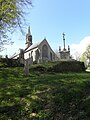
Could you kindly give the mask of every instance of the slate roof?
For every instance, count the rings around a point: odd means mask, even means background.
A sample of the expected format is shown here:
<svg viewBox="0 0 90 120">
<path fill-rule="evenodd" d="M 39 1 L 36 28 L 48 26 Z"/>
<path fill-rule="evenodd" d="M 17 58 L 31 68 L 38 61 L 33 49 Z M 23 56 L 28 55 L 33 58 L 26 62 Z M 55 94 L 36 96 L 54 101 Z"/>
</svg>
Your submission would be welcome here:
<svg viewBox="0 0 90 120">
<path fill-rule="evenodd" d="M 38 47 L 38 44 L 39 46 L 41 42 L 37 42 L 39 43 L 32 44 L 29 48 L 25 49 L 25 52 L 29 51 L 37 47 Z"/>
</svg>

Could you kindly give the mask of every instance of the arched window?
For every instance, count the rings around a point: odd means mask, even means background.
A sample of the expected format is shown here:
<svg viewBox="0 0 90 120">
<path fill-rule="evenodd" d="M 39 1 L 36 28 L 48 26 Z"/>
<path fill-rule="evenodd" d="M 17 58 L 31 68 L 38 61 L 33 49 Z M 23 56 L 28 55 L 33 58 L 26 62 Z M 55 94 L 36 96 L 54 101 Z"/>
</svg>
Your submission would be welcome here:
<svg viewBox="0 0 90 120">
<path fill-rule="evenodd" d="M 42 57 L 47 57 L 48 59 L 48 49 L 47 45 L 44 44 L 42 47 Z"/>
<path fill-rule="evenodd" d="M 31 51 L 31 58 L 33 55 L 33 51 Z"/>
<path fill-rule="evenodd" d="M 52 62 L 52 53 L 50 51 L 50 59 Z"/>
<path fill-rule="evenodd" d="M 30 57 L 30 52 L 29 54 L 29 59 Z"/>
<path fill-rule="evenodd" d="M 38 61 L 40 54 L 38 48 L 35 52 L 35 60 Z"/>
</svg>

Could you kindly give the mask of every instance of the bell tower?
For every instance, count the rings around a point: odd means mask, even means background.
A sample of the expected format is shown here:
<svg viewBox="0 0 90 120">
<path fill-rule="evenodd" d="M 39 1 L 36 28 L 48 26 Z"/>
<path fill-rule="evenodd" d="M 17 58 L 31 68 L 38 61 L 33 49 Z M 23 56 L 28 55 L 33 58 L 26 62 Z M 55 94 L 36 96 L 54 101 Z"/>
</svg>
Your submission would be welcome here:
<svg viewBox="0 0 90 120">
<path fill-rule="evenodd" d="M 30 25 L 28 28 L 28 33 L 26 35 L 26 42 L 25 45 L 26 43 L 26 48 L 30 47 L 32 44 L 32 37 L 30 29 Z"/>
</svg>

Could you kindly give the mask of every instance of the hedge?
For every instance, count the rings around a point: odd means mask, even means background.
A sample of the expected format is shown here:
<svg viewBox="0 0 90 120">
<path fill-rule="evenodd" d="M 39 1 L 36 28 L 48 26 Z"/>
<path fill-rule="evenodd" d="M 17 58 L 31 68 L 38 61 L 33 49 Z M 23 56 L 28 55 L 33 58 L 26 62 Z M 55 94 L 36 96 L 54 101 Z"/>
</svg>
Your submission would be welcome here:
<svg viewBox="0 0 90 120">
<path fill-rule="evenodd" d="M 85 71 L 85 69 L 84 62 L 76 61 L 58 61 L 56 62 L 51 62 L 40 64 L 34 65 L 29 69 L 33 71 L 48 72 L 81 72 Z"/>
<path fill-rule="evenodd" d="M 6 58 L 0 58 L 0 67 L 19 67 L 24 65 L 20 63 L 18 59 L 14 59 Z"/>
<path fill-rule="evenodd" d="M 76 61 L 60 61 L 60 62 L 53 66 L 52 69 L 54 72 L 81 72 L 85 71 L 85 69 L 84 62 Z"/>
</svg>

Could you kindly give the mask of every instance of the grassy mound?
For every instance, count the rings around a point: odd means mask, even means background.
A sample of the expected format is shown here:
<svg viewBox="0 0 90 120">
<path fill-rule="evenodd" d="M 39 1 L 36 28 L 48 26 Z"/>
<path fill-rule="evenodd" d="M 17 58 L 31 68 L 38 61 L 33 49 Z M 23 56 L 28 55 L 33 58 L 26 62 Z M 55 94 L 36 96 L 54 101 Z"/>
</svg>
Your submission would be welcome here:
<svg viewBox="0 0 90 120">
<path fill-rule="evenodd" d="M 90 74 L 88 73 L 55 73 L 55 72 L 52 74 L 38 72 L 40 73 L 39 75 L 33 72 L 32 70 L 27 78 L 23 74 L 23 69 L 19 67 L 15 68 L 1 68 L 0 71 L 0 120 L 89 120 L 90 118 Z"/>
</svg>

